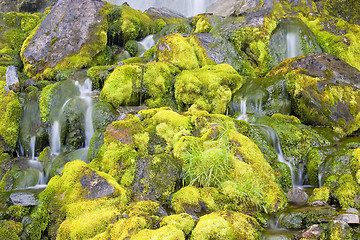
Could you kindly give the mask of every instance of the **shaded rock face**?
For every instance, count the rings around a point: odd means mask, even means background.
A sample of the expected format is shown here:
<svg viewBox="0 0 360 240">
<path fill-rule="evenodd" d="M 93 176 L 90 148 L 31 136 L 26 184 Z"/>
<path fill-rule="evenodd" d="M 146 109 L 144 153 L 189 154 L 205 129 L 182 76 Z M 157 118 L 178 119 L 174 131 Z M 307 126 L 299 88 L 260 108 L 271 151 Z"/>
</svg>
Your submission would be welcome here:
<svg viewBox="0 0 360 240">
<path fill-rule="evenodd" d="M 79 1 L 69 0 L 60 0 L 52 9 L 46 18 L 42 21 L 35 34 L 30 41 L 28 45 L 22 53 L 24 62 L 30 65 L 29 71 L 33 74 L 42 73 L 48 67 L 53 68 L 67 57 L 79 53 L 83 46 L 93 44 L 88 41 L 96 42 L 98 39 L 97 32 L 101 26 L 104 16 L 99 13 L 104 4 L 102 1 L 94 0 L 83 0 Z M 94 56 L 106 46 L 104 45 L 90 51 L 89 54 Z"/>
<path fill-rule="evenodd" d="M 43 12 L 47 7 L 52 6 L 56 3 L 56 0 L 23 0 L 19 1 L 7 0 L 4 0 L 0 1 L 0 12 L 8 12 L 12 11 L 21 12 Z"/>
<path fill-rule="evenodd" d="M 88 192 L 86 197 L 89 199 L 95 199 L 111 195 L 115 192 L 115 188 L 110 184 L 103 178 L 99 176 L 96 172 L 92 171 L 87 175 L 86 173 L 80 180 L 81 184 L 84 189 L 85 189 L 86 187 Z"/>
<path fill-rule="evenodd" d="M 326 53 L 320 54 L 312 54 L 304 58 L 295 60 L 291 65 L 293 71 L 287 75 L 287 84 L 294 106 L 295 111 L 305 123 L 315 125 L 323 125 L 331 127 L 341 133 L 349 134 L 359 129 L 360 124 L 358 120 L 360 115 L 360 106 L 359 108 L 360 96 L 359 92 L 360 84 L 360 72 L 356 69 L 338 58 Z"/>
</svg>

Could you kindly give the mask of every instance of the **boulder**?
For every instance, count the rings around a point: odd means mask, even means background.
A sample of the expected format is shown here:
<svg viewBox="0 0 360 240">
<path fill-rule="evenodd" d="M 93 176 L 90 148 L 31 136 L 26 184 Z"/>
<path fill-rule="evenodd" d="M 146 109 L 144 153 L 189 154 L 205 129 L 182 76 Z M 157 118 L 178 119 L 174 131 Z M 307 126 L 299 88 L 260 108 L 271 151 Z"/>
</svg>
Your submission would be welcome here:
<svg viewBox="0 0 360 240">
<path fill-rule="evenodd" d="M 342 214 L 338 216 L 337 219 L 338 220 L 342 222 L 346 222 L 348 224 L 358 224 L 360 223 L 359 219 L 359 215 L 357 214 Z"/>
<path fill-rule="evenodd" d="M 307 203 L 309 197 L 307 193 L 301 189 L 296 187 L 293 187 L 287 194 L 288 200 L 294 204 L 300 206 L 305 206 Z"/>
<path fill-rule="evenodd" d="M 20 89 L 20 84 L 17 70 L 15 66 L 8 66 L 6 70 L 6 83 L 5 90 L 11 90 L 15 92 L 18 92 Z"/>
<path fill-rule="evenodd" d="M 180 13 L 174 11 L 165 7 L 156 8 L 152 7 L 150 7 L 147 11 L 148 14 L 155 17 L 175 18 L 182 18 L 186 19 L 186 16 L 185 16 Z"/>
<path fill-rule="evenodd" d="M 25 207 L 30 206 L 36 206 L 37 204 L 35 197 L 33 193 L 21 192 L 17 192 L 19 193 L 14 193 L 10 194 L 10 200 L 13 205 L 20 205 Z"/>
<path fill-rule="evenodd" d="M 89 199 L 95 199 L 100 198 L 111 195 L 115 192 L 115 188 L 110 184 L 109 184 L 107 180 L 99 176 L 95 171 L 91 171 L 89 174 L 85 174 L 80 180 L 80 182 L 82 186 L 82 188 L 86 189 L 87 191 L 86 197 Z"/>
<path fill-rule="evenodd" d="M 320 225 L 316 224 L 314 224 L 301 233 L 301 238 L 308 239 L 318 239 L 323 231 L 323 229 Z"/>
<path fill-rule="evenodd" d="M 306 57 L 302 57 L 292 62 L 290 68 L 290 72 L 286 75 L 287 81 L 287 87 L 293 104 L 293 108 L 301 120 L 307 124 L 328 126 L 343 134 L 350 134 L 360 128 L 360 95 L 359 91 L 360 85 L 360 73 L 356 68 L 352 67 L 338 58 L 326 53 L 318 54 L 314 53 Z"/>
<path fill-rule="evenodd" d="M 37 30 L 27 39 L 22 48 L 21 54 L 24 65 L 25 71 L 31 75 L 39 77 L 43 74 L 48 77 L 54 77 L 54 70 L 62 70 L 86 67 L 91 66 L 94 57 L 106 48 L 107 38 L 107 27 L 102 10 L 104 2 L 96 0 L 83 0 L 74 2 L 70 0 L 59 0 L 56 4 L 37 28 Z"/>
</svg>

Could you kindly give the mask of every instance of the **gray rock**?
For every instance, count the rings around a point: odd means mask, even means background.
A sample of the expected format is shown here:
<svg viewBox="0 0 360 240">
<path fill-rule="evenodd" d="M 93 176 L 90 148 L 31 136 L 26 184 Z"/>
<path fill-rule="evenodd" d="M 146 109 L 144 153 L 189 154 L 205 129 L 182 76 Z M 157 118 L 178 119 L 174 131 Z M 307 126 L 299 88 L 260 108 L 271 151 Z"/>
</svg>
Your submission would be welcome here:
<svg viewBox="0 0 360 240">
<path fill-rule="evenodd" d="M 315 224 L 306 229 L 305 231 L 301 233 L 301 238 L 308 239 L 318 239 L 323 231 L 323 229 L 320 225 L 316 224 Z"/>
<path fill-rule="evenodd" d="M 288 200 L 292 203 L 298 206 L 305 206 L 307 203 L 309 197 L 307 193 L 301 189 L 296 187 L 293 187 L 287 194 Z"/>
<path fill-rule="evenodd" d="M 359 211 L 357 209 L 353 208 L 348 208 L 346 211 L 346 213 L 352 213 L 359 214 Z"/>
<path fill-rule="evenodd" d="M 224 16 L 228 16 L 232 15 L 234 16 L 238 16 L 250 13 L 257 11 L 264 11 L 268 12 L 272 10 L 273 6 L 273 0 L 217 0 L 216 2 L 211 5 L 207 8 L 208 12 L 212 12 L 215 15 Z"/>
<path fill-rule="evenodd" d="M 311 206 L 316 206 L 314 207 L 319 206 L 327 206 L 328 204 L 328 203 L 322 200 L 318 200 L 314 201 L 308 204 Z"/>
<path fill-rule="evenodd" d="M 147 10 L 147 13 L 153 16 L 163 17 L 172 18 L 186 18 L 185 16 L 179 13 L 165 7 L 156 8 L 152 7 Z"/>
<path fill-rule="evenodd" d="M 25 65 L 30 65 L 31 69 L 31 74 L 35 75 L 41 73 L 47 68 L 53 68 L 67 57 L 74 55 L 80 52 L 81 48 L 88 47 L 88 52 L 90 58 L 102 51 L 106 49 L 106 43 L 101 38 L 100 34 L 96 34 L 103 26 L 104 15 L 101 12 L 104 2 L 97 0 L 81 0 L 77 1 L 69 0 L 59 0 L 39 26 L 35 34 L 32 38 L 27 46 L 22 53 Z M 87 65 L 89 63 L 83 62 L 81 64 Z M 80 67 L 73 64 L 73 68 Z"/>
<path fill-rule="evenodd" d="M 360 223 L 359 218 L 360 217 L 356 214 L 342 214 L 338 216 L 337 219 L 338 220 L 342 222 L 344 222 L 348 224 L 358 224 Z"/>
<path fill-rule="evenodd" d="M 21 91 L 20 90 L 20 84 L 18 76 L 18 74 L 17 70 L 15 66 L 8 66 L 6 70 L 6 83 L 5 90 L 11 90 L 15 92 Z"/>
<path fill-rule="evenodd" d="M 21 193 L 12 193 L 10 196 L 10 201 L 11 201 L 13 205 L 19 205 L 27 207 L 28 206 L 36 206 L 37 204 L 35 197 L 33 193 L 19 192 Z"/>
<path fill-rule="evenodd" d="M 85 174 L 80 180 L 81 184 L 84 189 L 87 189 L 87 193 L 86 197 L 89 199 L 95 199 L 100 198 L 111 195 L 115 192 L 115 188 L 110 184 L 103 178 L 98 175 L 95 171 L 91 171 L 89 175 Z"/>
</svg>

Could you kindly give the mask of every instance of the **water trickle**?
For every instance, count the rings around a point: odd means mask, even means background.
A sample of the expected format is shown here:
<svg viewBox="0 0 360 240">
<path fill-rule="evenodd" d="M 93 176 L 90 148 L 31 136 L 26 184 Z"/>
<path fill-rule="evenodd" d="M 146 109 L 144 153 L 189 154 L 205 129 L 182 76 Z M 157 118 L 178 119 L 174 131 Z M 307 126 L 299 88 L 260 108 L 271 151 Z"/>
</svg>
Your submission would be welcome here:
<svg viewBox="0 0 360 240">
<path fill-rule="evenodd" d="M 30 189 L 41 189 L 46 187 L 47 185 L 47 179 L 45 176 L 43 166 L 36 156 L 35 155 L 36 137 L 37 136 L 32 136 L 30 139 L 30 143 L 29 158 L 28 162 L 30 167 L 34 168 L 39 170 L 39 176 L 37 184 L 34 186 L 28 188 Z"/>
<path fill-rule="evenodd" d="M 299 30 L 292 25 L 288 25 L 287 28 L 287 33 L 286 37 L 287 43 L 287 58 L 291 58 L 299 56 L 302 54 L 300 41 Z"/>
<path fill-rule="evenodd" d="M 60 125 L 58 120 L 55 120 L 52 125 L 51 128 L 51 140 L 50 142 L 51 154 L 56 155 L 60 154 L 61 150 L 60 132 Z"/>
<path fill-rule="evenodd" d="M 148 36 L 143 39 L 143 40 L 139 42 L 144 48 L 145 51 L 149 49 L 154 46 L 155 46 L 155 42 L 153 38 L 153 35 L 148 35 Z"/>
<path fill-rule="evenodd" d="M 247 112 L 246 99 L 242 99 L 244 100 L 241 100 L 240 107 L 240 114 L 237 118 L 237 120 L 241 120 L 248 121 Z"/>
</svg>

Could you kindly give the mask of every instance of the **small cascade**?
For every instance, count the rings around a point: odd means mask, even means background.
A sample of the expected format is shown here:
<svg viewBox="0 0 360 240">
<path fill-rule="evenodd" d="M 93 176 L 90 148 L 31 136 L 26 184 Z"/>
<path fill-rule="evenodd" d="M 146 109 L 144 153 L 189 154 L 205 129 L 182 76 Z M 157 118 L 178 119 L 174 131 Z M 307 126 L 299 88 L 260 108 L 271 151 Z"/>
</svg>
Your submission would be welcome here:
<svg viewBox="0 0 360 240">
<path fill-rule="evenodd" d="M 32 136 L 30 140 L 30 145 L 29 158 L 28 162 L 30 167 L 35 168 L 39 170 L 39 176 L 38 181 L 36 185 L 28 188 L 29 189 L 41 189 L 46 187 L 47 185 L 47 179 L 45 176 L 43 166 L 36 156 L 35 155 L 36 137 L 34 136 Z"/>
<path fill-rule="evenodd" d="M 262 131 L 267 134 L 267 137 L 268 139 L 271 143 L 274 149 L 278 156 L 278 161 L 286 164 L 289 168 L 291 172 L 292 182 L 293 186 L 295 186 L 299 185 L 298 177 L 296 177 L 295 169 L 292 163 L 291 163 L 284 158 L 283 152 L 281 147 L 279 135 L 277 133 L 274 129 L 268 126 L 264 125 L 256 125 L 258 126 L 265 131 Z"/>
<path fill-rule="evenodd" d="M 145 51 L 149 49 L 154 46 L 155 46 L 155 42 L 153 38 L 153 35 L 148 35 L 148 36 L 144 38 L 144 39 L 139 42 L 144 48 Z"/>
<path fill-rule="evenodd" d="M 291 58 L 299 56 L 302 54 L 301 46 L 300 41 L 299 30 L 295 27 L 293 25 L 289 24 L 287 27 L 286 41 L 287 43 L 287 58 Z"/>
<path fill-rule="evenodd" d="M 50 144 L 51 152 L 53 155 L 57 155 L 60 154 L 61 149 L 60 134 L 60 128 L 59 121 L 57 120 L 55 120 L 52 125 L 51 128 L 51 139 Z"/>
<path fill-rule="evenodd" d="M 247 113 L 246 100 L 247 99 L 243 99 L 242 101 L 241 99 L 240 108 L 240 114 L 237 118 L 237 120 L 241 120 L 248 121 Z"/>
</svg>

